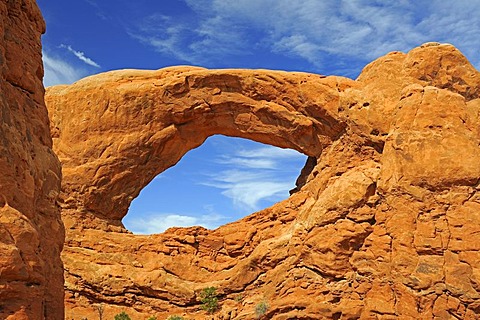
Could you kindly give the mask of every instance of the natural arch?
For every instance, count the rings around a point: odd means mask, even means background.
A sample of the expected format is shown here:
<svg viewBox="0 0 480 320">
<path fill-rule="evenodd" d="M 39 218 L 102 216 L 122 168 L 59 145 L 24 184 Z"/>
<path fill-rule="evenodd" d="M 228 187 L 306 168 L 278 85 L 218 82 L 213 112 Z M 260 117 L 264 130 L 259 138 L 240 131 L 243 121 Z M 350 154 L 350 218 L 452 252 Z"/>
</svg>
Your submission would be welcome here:
<svg viewBox="0 0 480 320">
<path fill-rule="evenodd" d="M 204 287 L 217 286 L 221 301 L 218 319 L 249 319 L 254 317 L 254 306 L 265 299 L 270 305 L 266 317 L 318 319 L 391 317 L 404 318 L 474 318 L 480 302 L 478 255 L 480 239 L 480 195 L 478 191 L 480 152 L 480 75 L 454 46 L 428 43 L 407 53 L 394 52 L 366 66 L 356 81 L 335 77 L 271 71 L 209 70 L 197 68 L 172 68 L 156 71 L 121 71 L 90 77 L 70 86 L 55 87 L 47 91 L 46 100 L 50 114 L 54 147 L 63 165 L 64 178 L 60 200 L 67 238 L 62 257 L 65 267 L 66 315 L 93 317 L 95 303 L 105 303 L 105 318 L 128 309 L 132 318 L 167 317 L 172 314 L 187 314 L 188 318 L 203 319 L 206 315 L 199 310 L 199 294 Z M 302 173 L 302 188 L 287 199 L 271 207 L 214 230 L 199 228 L 176 228 L 154 236 L 137 236 L 128 233 L 120 224 L 130 201 L 156 174 L 173 165 L 187 152 L 214 134 L 243 137 L 276 146 L 295 149 L 309 156 L 309 161 Z"/>
<path fill-rule="evenodd" d="M 150 182 L 131 203 L 127 215 L 121 220 L 126 229 L 136 234 L 150 234 L 159 233 L 170 227 L 203 226 L 210 229 L 238 220 L 254 212 L 268 207 L 287 198 L 296 185 L 296 181 L 306 161 L 306 156 L 293 150 L 277 148 L 249 140 L 216 135 L 209 138 L 199 147 L 190 151 L 174 166 L 161 173 Z"/>
<path fill-rule="evenodd" d="M 184 67 L 163 69 L 158 71 L 118 71 L 95 76 L 95 81 L 82 80 L 71 86 L 59 86 L 50 88 L 46 99 L 51 115 L 51 127 L 57 153 L 62 160 L 64 176 L 63 185 L 63 204 L 65 208 L 74 208 L 106 221 L 110 224 L 118 224 L 127 211 L 131 200 L 158 174 L 177 163 L 186 152 L 201 145 L 207 137 L 217 134 L 245 138 L 283 148 L 291 148 L 312 157 L 318 156 L 322 150 L 341 134 L 346 125 L 336 117 L 339 96 L 338 87 L 347 87 L 351 80 L 339 78 L 327 78 L 310 74 L 263 71 L 225 70 L 211 71 L 199 68 Z"/>
</svg>

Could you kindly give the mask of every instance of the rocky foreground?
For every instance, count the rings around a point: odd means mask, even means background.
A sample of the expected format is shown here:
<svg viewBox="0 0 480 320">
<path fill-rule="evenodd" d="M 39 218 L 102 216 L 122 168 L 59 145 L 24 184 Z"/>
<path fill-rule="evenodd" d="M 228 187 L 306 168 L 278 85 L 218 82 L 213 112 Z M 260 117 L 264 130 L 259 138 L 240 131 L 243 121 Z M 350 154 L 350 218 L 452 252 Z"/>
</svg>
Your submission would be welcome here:
<svg viewBox="0 0 480 320">
<path fill-rule="evenodd" d="M 97 318 L 101 308 L 105 319 L 125 310 L 134 320 L 156 315 L 159 320 L 175 314 L 191 319 L 203 319 L 208 316 L 200 307 L 200 294 L 205 287 L 217 287 L 220 308 L 211 317 L 218 319 L 252 319 L 256 317 L 279 319 L 475 319 L 480 312 L 480 128 L 480 74 L 454 46 L 446 44 L 428 43 L 407 53 L 393 52 L 367 65 L 357 80 L 312 74 L 261 70 L 211 70 L 189 67 L 178 67 L 152 71 L 123 70 L 89 77 L 69 86 L 58 86 L 47 89 L 46 98 L 55 150 L 64 168 L 60 204 L 67 235 L 62 257 L 65 266 L 66 319 Z M 295 192 L 288 200 L 212 231 L 201 228 L 171 229 L 162 234 L 147 236 L 131 235 L 121 224 L 130 203 L 155 176 L 179 161 L 182 156 L 214 134 L 241 137 L 284 148 L 295 149 L 309 156 Z M 263 303 L 266 307 L 260 315 L 257 307 Z"/>
</svg>

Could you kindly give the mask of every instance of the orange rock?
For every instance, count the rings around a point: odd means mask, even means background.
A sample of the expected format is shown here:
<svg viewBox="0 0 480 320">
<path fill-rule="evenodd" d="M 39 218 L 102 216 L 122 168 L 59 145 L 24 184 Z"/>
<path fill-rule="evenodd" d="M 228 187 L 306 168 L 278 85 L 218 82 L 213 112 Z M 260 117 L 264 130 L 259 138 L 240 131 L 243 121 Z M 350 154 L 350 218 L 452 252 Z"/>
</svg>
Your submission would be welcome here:
<svg viewBox="0 0 480 320">
<path fill-rule="evenodd" d="M 152 71 L 123 70 L 89 77 L 72 85 L 49 88 L 46 97 L 55 149 L 63 164 L 63 181 L 60 199 L 67 237 L 63 254 L 66 280 L 66 313 L 68 317 L 96 316 L 95 306 L 102 304 L 106 318 L 124 310 L 134 317 L 184 315 L 192 319 L 204 319 L 205 313 L 199 309 L 199 294 L 204 287 L 217 286 L 221 304 L 215 319 L 251 319 L 256 317 L 255 307 L 263 301 L 269 304 L 264 317 L 276 319 L 388 319 L 473 318 L 480 313 L 480 276 L 479 257 L 480 229 L 478 183 L 480 176 L 480 75 L 452 45 L 428 43 L 407 53 L 393 52 L 369 64 L 357 80 L 300 73 L 259 70 L 209 70 L 191 67 L 178 67 Z M 292 148 L 310 156 L 291 198 L 213 231 L 198 227 L 169 229 L 163 234 L 147 236 L 131 235 L 120 223 L 130 203 L 155 176 L 176 163 L 188 151 L 202 144 L 206 138 L 215 134 L 242 137 L 284 148 Z"/>
<path fill-rule="evenodd" d="M 64 229 L 56 202 L 60 189 L 61 170 L 59 161 L 52 151 L 52 141 L 50 136 L 48 115 L 44 102 L 44 91 L 42 83 L 43 73 L 40 38 L 45 29 L 45 25 L 35 1 L 31 0 L 21 1 L 1 1 L 0 6 L 0 185 L 0 319 L 64 319 L 63 270 L 60 255 L 64 240 Z"/>
</svg>

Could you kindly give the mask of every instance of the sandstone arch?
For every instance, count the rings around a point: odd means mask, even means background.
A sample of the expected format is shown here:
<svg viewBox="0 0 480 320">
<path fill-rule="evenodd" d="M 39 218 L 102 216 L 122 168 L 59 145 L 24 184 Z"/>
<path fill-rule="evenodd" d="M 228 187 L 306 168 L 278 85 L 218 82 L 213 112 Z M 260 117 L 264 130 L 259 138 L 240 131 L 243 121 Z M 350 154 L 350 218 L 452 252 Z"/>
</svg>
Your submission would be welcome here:
<svg viewBox="0 0 480 320">
<path fill-rule="evenodd" d="M 205 318 L 198 310 L 197 294 L 205 286 L 216 285 L 222 297 L 222 309 L 217 316 L 224 319 L 253 319 L 254 305 L 265 298 L 271 303 L 267 317 L 312 319 L 393 317 L 404 318 L 474 318 L 480 311 L 479 245 L 480 239 L 480 195 L 477 190 L 480 177 L 480 74 L 454 46 L 428 43 L 407 53 L 393 52 L 367 65 L 357 80 L 305 74 L 267 71 L 209 70 L 194 68 L 171 68 L 158 71 L 120 71 L 91 77 L 72 85 L 48 89 L 46 101 L 50 112 L 55 149 L 63 164 L 62 215 L 67 227 L 67 239 L 63 257 L 65 263 L 67 314 L 90 315 L 92 303 L 105 302 L 111 315 L 127 306 L 139 316 L 187 313 L 189 318 Z M 160 169 L 174 164 L 182 154 L 214 133 L 239 136 L 300 151 L 314 159 L 302 177 L 306 183 L 301 190 L 283 202 L 212 231 L 200 228 L 172 229 L 166 233 L 147 237 L 130 235 L 118 225 L 130 197 Z M 162 108 L 151 108 L 154 101 L 161 102 Z M 240 292 L 244 298 L 240 303 L 235 299 Z M 193 134 L 201 127 L 205 134 Z"/>
<path fill-rule="evenodd" d="M 343 132 L 346 125 L 335 116 L 337 111 L 324 104 L 327 99 L 332 106 L 339 97 L 336 83 L 347 87 L 350 81 L 346 79 L 334 79 L 298 73 L 230 70 L 211 71 L 199 68 L 166 68 L 158 71 L 122 71 L 96 76 L 94 81 L 82 80 L 72 86 L 59 86 L 48 89 L 47 102 L 50 106 L 52 134 L 64 168 L 63 194 L 66 207 L 82 209 L 112 223 L 118 222 L 126 213 L 131 200 L 158 174 L 178 162 L 186 152 L 201 145 L 209 136 L 216 134 L 245 138 L 283 148 L 291 148 L 310 156 L 316 156 L 338 136 Z M 77 99 L 79 93 L 83 99 Z"/>
</svg>

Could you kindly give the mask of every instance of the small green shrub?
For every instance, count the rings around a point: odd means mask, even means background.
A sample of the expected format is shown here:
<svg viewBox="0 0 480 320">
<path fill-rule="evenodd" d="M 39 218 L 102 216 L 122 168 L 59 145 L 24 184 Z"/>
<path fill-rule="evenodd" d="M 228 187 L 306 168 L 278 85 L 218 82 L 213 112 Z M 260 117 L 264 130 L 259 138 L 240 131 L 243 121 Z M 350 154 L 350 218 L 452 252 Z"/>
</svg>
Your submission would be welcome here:
<svg viewBox="0 0 480 320">
<path fill-rule="evenodd" d="M 257 304 L 255 309 L 255 313 L 257 317 L 257 318 L 261 318 L 262 316 L 266 314 L 267 311 L 269 306 L 267 302 L 265 301 L 263 301 L 258 304 Z"/>
<path fill-rule="evenodd" d="M 131 319 L 128 314 L 124 311 L 122 311 L 122 312 L 116 315 L 115 314 L 114 320 L 131 320 Z"/>
<path fill-rule="evenodd" d="M 184 318 L 182 316 L 175 315 L 168 317 L 168 319 L 166 320 L 184 320 Z"/>
<path fill-rule="evenodd" d="M 215 287 L 208 287 L 203 289 L 204 290 L 200 293 L 201 303 L 202 303 L 201 308 L 209 313 L 214 313 L 218 308 L 218 299 Z"/>
<path fill-rule="evenodd" d="M 158 319 L 154 316 L 150 316 L 147 320 L 156 320 Z M 170 319 L 170 318 L 169 317 L 169 319 Z"/>
<path fill-rule="evenodd" d="M 242 302 L 244 298 L 242 294 L 239 294 L 235 296 L 234 299 L 235 302 Z"/>
</svg>

